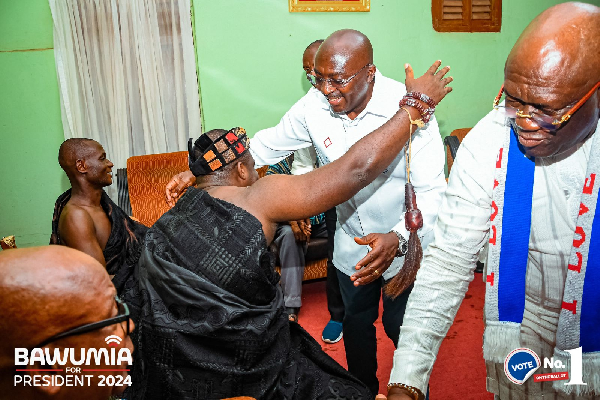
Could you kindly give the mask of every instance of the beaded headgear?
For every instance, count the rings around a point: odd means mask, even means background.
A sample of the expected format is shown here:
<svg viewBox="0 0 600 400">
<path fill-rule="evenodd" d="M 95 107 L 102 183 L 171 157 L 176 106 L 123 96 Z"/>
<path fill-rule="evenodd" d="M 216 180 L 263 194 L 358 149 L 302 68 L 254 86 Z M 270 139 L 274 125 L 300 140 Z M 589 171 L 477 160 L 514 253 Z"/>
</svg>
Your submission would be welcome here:
<svg viewBox="0 0 600 400">
<path fill-rule="evenodd" d="M 193 143 L 193 139 L 190 138 L 188 142 L 189 162 L 189 166 L 192 173 L 196 176 L 207 175 L 220 169 L 239 158 L 248 150 L 249 144 L 249 140 L 246 135 L 246 131 L 240 127 L 230 129 L 226 134 L 221 130 L 212 130 L 203 134 Z"/>
</svg>

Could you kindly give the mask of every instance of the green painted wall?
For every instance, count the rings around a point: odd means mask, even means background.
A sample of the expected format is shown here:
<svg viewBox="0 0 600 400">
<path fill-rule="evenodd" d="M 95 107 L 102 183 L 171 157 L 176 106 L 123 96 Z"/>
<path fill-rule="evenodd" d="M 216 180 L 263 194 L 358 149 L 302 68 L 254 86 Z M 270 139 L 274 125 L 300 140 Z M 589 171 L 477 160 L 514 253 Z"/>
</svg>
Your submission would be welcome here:
<svg viewBox="0 0 600 400">
<path fill-rule="evenodd" d="M 21 247 L 48 244 L 51 228 L 51 220 L 54 202 L 58 195 L 68 187 L 68 182 L 57 162 L 58 147 L 63 140 L 59 98 L 53 49 L 52 18 L 47 0 L 0 0 L 0 237 L 14 234 L 17 238 L 17 245 Z"/>
<path fill-rule="evenodd" d="M 288 0 L 255 0 L 251 1 L 229 0 L 193 0 L 194 9 L 197 55 L 205 129 L 244 126 L 252 136 L 258 130 L 275 125 L 283 115 L 309 88 L 301 68 L 301 56 L 306 46 L 315 39 L 324 38 L 334 31 L 343 28 L 359 29 L 369 37 L 374 47 L 374 62 L 383 74 L 404 82 L 403 64 L 409 62 L 420 75 L 438 58 L 451 67 L 451 74 L 455 79 L 454 90 L 439 107 L 436 113 L 442 134 L 447 136 L 453 129 L 472 126 L 488 111 L 502 83 L 504 62 L 508 53 L 522 30 L 541 11 L 560 2 L 556 0 L 504 0 L 502 33 L 438 33 L 433 30 L 431 20 L 431 2 L 427 0 L 371 0 L 371 11 L 366 13 L 288 13 Z M 600 5 L 600 0 L 593 0 L 592 3 Z"/>
<path fill-rule="evenodd" d="M 455 128 L 471 126 L 486 113 L 502 81 L 503 64 L 507 54 L 519 34 L 529 21 L 542 10 L 560 2 L 555 0 L 504 0 L 502 33 L 437 33 L 431 28 L 430 2 L 425 0 L 371 0 L 371 13 L 288 13 L 288 0 L 192 0 L 194 5 L 197 53 L 205 129 L 243 125 L 252 134 L 258 130 L 276 124 L 283 115 L 309 88 L 301 69 L 301 54 L 308 43 L 341 28 L 356 28 L 369 36 L 375 48 L 375 63 L 384 74 L 404 81 L 403 64 L 409 61 L 417 71 L 423 71 L 437 58 L 452 66 L 452 74 L 455 78 L 454 91 L 438 109 L 437 116 L 444 136 Z M 52 19 L 47 0 L 0 0 L 0 237 L 14 233 L 20 246 L 42 245 L 48 243 L 54 199 L 70 186 L 56 160 L 57 150 L 63 139 L 59 98 L 53 52 Z"/>
</svg>

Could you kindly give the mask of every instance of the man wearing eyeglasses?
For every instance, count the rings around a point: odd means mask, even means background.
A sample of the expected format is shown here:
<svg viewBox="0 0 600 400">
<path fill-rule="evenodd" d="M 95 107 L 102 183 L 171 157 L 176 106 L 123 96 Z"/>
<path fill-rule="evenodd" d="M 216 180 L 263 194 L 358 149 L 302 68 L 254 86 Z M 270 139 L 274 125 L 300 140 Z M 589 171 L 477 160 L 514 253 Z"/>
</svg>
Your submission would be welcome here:
<svg viewBox="0 0 600 400">
<path fill-rule="evenodd" d="M 495 108 L 472 129 L 459 148 L 434 233 L 434 238 L 424 259 L 407 308 L 388 388 L 388 400 L 417 399 L 425 390 L 438 349 L 454 318 L 471 280 L 479 251 L 489 242 L 486 283 L 485 328 L 483 351 L 487 372 L 487 388 L 498 399 L 597 399 L 600 395 L 600 219 L 598 192 L 600 185 L 600 8 L 585 3 L 564 3 L 546 10 L 525 29 L 510 53 L 506 62 L 503 88 L 494 103 Z M 516 348 L 528 348 L 537 354 L 541 364 L 536 374 L 551 373 L 544 360 L 554 360 L 554 372 L 569 372 L 568 380 L 537 382 L 532 376 L 522 384 L 516 384 L 504 360 Z M 506 97 L 500 105 L 502 91 Z M 557 367 L 558 360 L 566 367 Z"/>
<path fill-rule="evenodd" d="M 399 108 L 398 103 L 406 91 L 404 85 L 382 75 L 373 64 L 373 50 L 367 37 L 358 31 L 342 30 L 331 34 L 320 47 L 315 58 L 314 75 L 306 75 L 318 91 L 311 91 L 290 109 L 277 126 L 259 132 L 252 138 L 251 149 L 258 164 L 269 163 L 284 156 L 288 151 L 313 145 L 322 166 L 342 156 L 352 144 L 387 121 Z M 364 382 L 375 396 L 378 392 L 375 322 L 378 316 L 383 284 L 397 274 L 403 263 L 400 238 L 395 231 L 408 240 L 404 219 L 404 186 L 406 182 L 405 153 L 401 153 L 376 180 L 348 201 L 337 206 L 338 224 L 336 229 L 333 262 L 336 268 L 345 309 L 343 332 L 348 370 Z M 445 189 L 443 147 L 437 124 L 434 120 L 415 134 L 413 144 L 412 177 L 425 218 L 424 228 L 419 232 L 424 248 L 428 244 L 442 194 Z M 387 336 L 396 344 L 407 298 L 410 292 L 410 288 L 394 300 L 383 295 L 383 323 Z"/>
<path fill-rule="evenodd" d="M 367 37 L 354 30 L 341 30 L 330 35 L 320 47 L 316 55 L 314 75 L 306 75 L 317 90 L 311 91 L 290 109 L 277 126 L 258 132 L 251 141 L 251 149 L 258 164 L 268 163 L 281 157 L 291 150 L 313 145 L 322 166 L 342 156 L 353 143 L 388 120 L 399 108 L 399 101 L 406 92 L 404 85 L 382 75 L 373 64 L 373 50 Z M 338 224 L 336 229 L 333 262 L 336 268 L 345 309 L 343 331 L 348 370 L 364 382 L 375 396 L 378 392 L 375 322 L 378 316 L 383 284 L 397 274 L 404 262 L 401 239 L 408 239 L 404 218 L 406 171 L 405 156 L 402 152 L 376 180 L 348 201 L 337 206 Z M 424 228 L 419 232 L 424 248 L 428 244 L 441 199 L 441 195 L 445 189 L 443 147 L 437 124 L 434 120 L 414 135 L 411 179 L 416 188 L 420 206 L 425 218 Z M 394 300 L 383 295 L 383 323 L 387 336 L 396 344 L 410 288 Z M 374 270 L 376 277 L 369 273 Z"/>
<path fill-rule="evenodd" d="M 80 251 L 61 246 L 38 247 L 0 252 L 0 368 L 1 398 L 26 400 L 31 399 L 91 399 L 106 400 L 111 396 L 119 396 L 127 386 L 128 364 L 108 365 L 105 357 L 100 357 L 98 362 L 92 356 L 90 365 L 73 363 L 72 360 L 81 360 L 81 349 L 102 349 L 115 350 L 115 354 L 132 354 L 133 345 L 129 335 L 134 328 L 127 306 L 116 297 L 116 291 L 104 267 L 96 260 Z M 28 361 L 25 365 L 16 365 L 16 351 L 26 349 L 33 359 L 33 348 L 47 352 L 54 358 L 55 352 L 59 352 L 61 359 L 65 351 L 75 351 L 75 355 L 66 359 L 66 364 Z M 68 375 L 93 376 L 81 384 L 65 384 Z M 42 382 L 38 385 L 25 383 L 34 381 Z M 80 368 L 81 372 L 73 372 L 74 367 Z M 103 375 L 104 386 L 100 383 Z M 110 346 L 106 341 L 110 337 Z"/>
</svg>

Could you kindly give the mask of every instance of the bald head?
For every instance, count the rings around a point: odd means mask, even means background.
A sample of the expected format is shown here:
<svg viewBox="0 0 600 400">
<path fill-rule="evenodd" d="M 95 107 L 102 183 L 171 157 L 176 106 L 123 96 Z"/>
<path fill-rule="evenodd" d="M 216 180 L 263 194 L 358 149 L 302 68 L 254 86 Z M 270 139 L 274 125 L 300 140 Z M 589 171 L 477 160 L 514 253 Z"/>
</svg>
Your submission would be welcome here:
<svg viewBox="0 0 600 400">
<path fill-rule="evenodd" d="M 107 296 L 114 296 L 116 292 L 106 271 L 98 261 L 79 251 L 63 246 L 56 245 L 36 248 L 16 249 L 0 252 L 0 338 L 0 370 L 4 376 L 4 369 L 8 367 L 14 368 L 14 351 L 15 347 L 30 348 L 55 335 L 73 327 L 98 320 L 97 313 L 103 313 L 96 303 Z"/>
<path fill-rule="evenodd" d="M 519 68 L 532 82 L 553 82 L 560 80 L 583 90 L 589 90 L 594 84 L 600 80 L 600 71 L 597 67 L 600 61 L 600 8 L 589 4 L 581 3 L 562 3 L 545 11 L 532 21 L 519 38 L 508 57 L 505 70 L 508 74 Z"/>
<path fill-rule="evenodd" d="M 72 138 L 64 141 L 59 148 L 58 160 L 61 167 L 68 175 L 75 168 L 75 164 L 78 159 L 83 159 L 88 155 L 92 148 L 92 144 L 97 143 L 94 140 L 85 138 Z"/>
<path fill-rule="evenodd" d="M 575 111 L 569 120 L 553 129 L 545 129 L 530 118 L 518 117 L 511 121 L 527 154 L 534 157 L 544 157 L 563 153 L 589 138 L 596 129 L 600 112 L 600 97 L 598 90 L 590 91 L 600 79 L 600 71 L 597 67 L 600 61 L 600 8 L 586 3 L 563 3 L 548 9 L 535 18 L 524 31 L 509 54 L 505 67 L 504 87 L 506 94 L 506 104 L 525 112 L 543 115 L 558 119 L 567 113 L 580 100 L 589 93 L 590 97 L 582 106 Z"/>
<path fill-rule="evenodd" d="M 84 185 L 91 184 L 100 188 L 112 184 L 112 162 L 106 157 L 106 153 L 101 144 L 91 139 L 83 138 L 71 138 L 63 142 L 59 149 L 58 161 L 61 167 L 65 172 L 74 188 L 78 188 Z"/>
<path fill-rule="evenodd" d="M 322 62 L 326 60 L 333 62 L 336 66 L 340 68 L 346 65 L 351 60 L 363 65 L 369 63 L 373 63 L 373 50 L 370 40 L 363 34 L 357 30 L 346 29 L 333 32 L 321 45 L 316 57 L 320 57 Z"/>
<path fill-rule="evenodd" d="M 337 31 L 330 35 L 320 46 L 315 59 L 316 88 L 325 96 L 333 112 L 339 114 L 346 114 L 351 120 L 357 117 L 366 107 L 372 95 L 376 69 L 373 63 L 373 50 L 369 39 L 359 31 L 346 29 Z"/>
<path fill-rule="evenodd" d="M 324 42 L 324 39 L 318 39 L 313 42 L 306 47 L 304 55 L 305 53 L 306 55 L 308 51 L 309 52 L 313 54 L 313 57 L 316 53 L 316 52 L 321 44 Z"/>
<path fill-rule="evenodd" d="M 314 69 L 315 57 L 318 50 L 320 46 L 324 40 L 320 39 L 315 41 L 308 45 L 303 54 L 302 62 L 303 64 L 303 68 L 306 74 L 314 75 Z"/>
<path fill-rule="evenodd" d="M 0 385 L 3 397 L 26 400 L 83 398 L 91 400 L 105 400 L 112 396 L 119 397 L 125 386 L 63 385 L 51 381 L 52 376 L 67 378 L 69 369 L 75 365 L 72 360 L 79 360 L 79 349 L 97 349 L 106 346 L 106 336 L 115 335 L 121 338 L 115 349 L 118 355 L 125 348 L 132 352 L 133 345 L 128 334 L 133 328 L 134 324 L 115 323 L 110 319 L 120 314 L 116 299 L 116 291 L 104 267 L 93 258 L 79 251 L 63 246 L 56 245 L 44 247 L 11 250 L 0 253 L 0 357 Z M 66 357 L 61 361 L 46 357 L 47 363 L 32 355 L 43 351 L 45 355 L 67 354 L 70 348 L 77 353 L 77 358 Z M 108 324 L 90 330 L 56 339 L 56 335 L 94 323 L 104 322 Z M 31 350 L 29 361 L 17 363 L 26 371 L 14 372 L 17 364 L 16 348 Z M 109 368 L 110 360 L 90 358 L 99 371 Z M 43 385 L 27 385 L 28 379 L 47 379 L 50 383 Z M 96 377 L 91 377 L 91 382 L 97 382 L 99 372 L 88 372 Z M 39 371 L 38 368 L 56 369 L 52 372 Z M 124 369 L 121 374 L 124 378 L 128 374 Z M 35 351 L 44 342 L 43 349 Z"/>
</svg>

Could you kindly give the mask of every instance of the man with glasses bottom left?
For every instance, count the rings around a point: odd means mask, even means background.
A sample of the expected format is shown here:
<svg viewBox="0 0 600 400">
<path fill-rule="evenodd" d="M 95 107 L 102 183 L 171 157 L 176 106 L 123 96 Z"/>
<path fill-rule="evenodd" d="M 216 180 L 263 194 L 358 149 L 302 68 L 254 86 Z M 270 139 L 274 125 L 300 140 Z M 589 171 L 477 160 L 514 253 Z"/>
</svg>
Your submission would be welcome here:
<svg viewBox="0 0 600 400">
<path fill-rule="evenodd" d="M 0 368 L 1 398 L 26 400 L 31 399 L 107 399 L 113 396 L 119 396 L 130 383 L 128 373 L 133 345 L 129 335 L 134 328 L 127 305 L 116 297 L 116 291 L 105 268 L 93 258 L 79 251 L 62 246 L 43 247 L 11 250 L 0 253 Z"/>
</svg>

